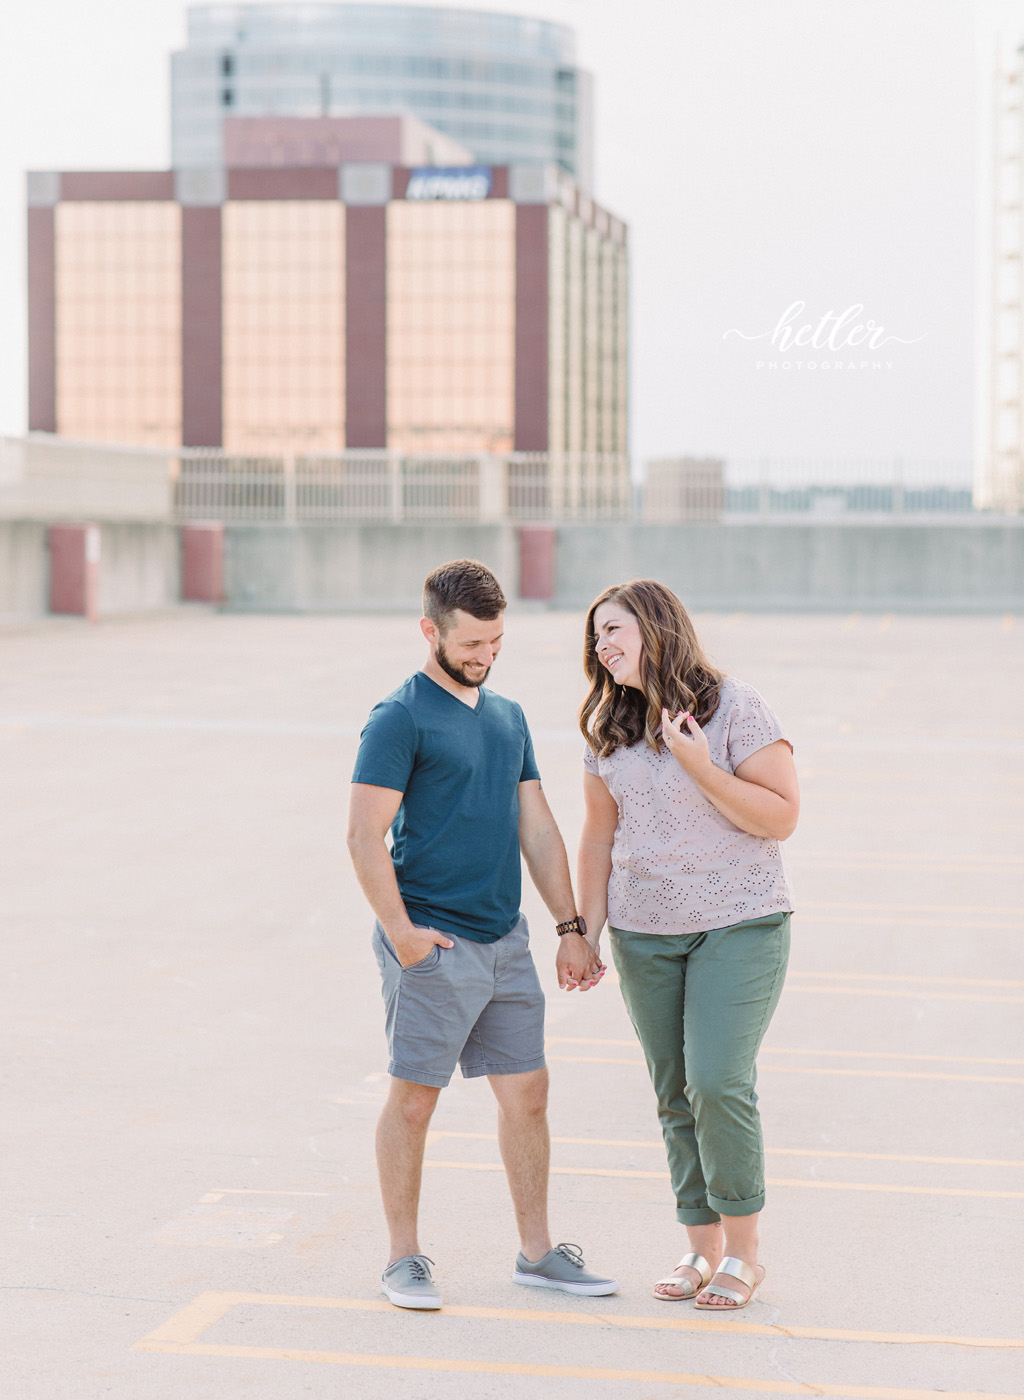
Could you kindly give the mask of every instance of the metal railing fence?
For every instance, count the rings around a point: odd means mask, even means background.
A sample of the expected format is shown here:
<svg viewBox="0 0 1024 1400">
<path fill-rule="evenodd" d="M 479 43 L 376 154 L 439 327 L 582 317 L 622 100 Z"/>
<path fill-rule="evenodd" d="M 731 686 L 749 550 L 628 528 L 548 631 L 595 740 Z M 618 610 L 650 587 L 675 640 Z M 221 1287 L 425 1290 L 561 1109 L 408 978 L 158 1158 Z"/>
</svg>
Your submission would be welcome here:
<svg viewBox="0 0 1024 1400">
<path fill-rule="evenodd" d="M 633 508 L 628 458 L 618 456 L 534 454 L 403 454 L 381 450 L 349 450 L 341 453 L 288 457 L 241 456 L 210 449 L 183 449 L 178 453 L 173 494 L 175 515 L 181 520 L 214 519 L 238 523 L 362 520 L 392 522 L 438 519 L 475 521 L 627 518 Z"/>
<path fill-rule="evenodd" d="M 856 515 L 969 514 L 974 508 L 973 465 L 966 459 L 762 459 L 731 459 L 726 468 L 724 510 L 725 515 L 794 515 L 820 519 Z"/>
<path fill-rule="evenodd" d="M 971 462 L 963 460 L 884 460 L 760 459 L 679 458 L 650 460 L 647 464 L 643 489 L 642 516 L 649 521 L 741 521 L 756 518 L 827 520 L 904 517 L 921 518 L 968 514 L 976 511 Z"/>
<path fill-rule="evenodd" d="M 34 432 L 19 438 L 0 438 L 0 517 L 56 520 L 68 518 L 210 520 L 238 523 L 443 520 L 528 522 L 642 519 L 650 523 L 784 521 L 927 521 L 959 516 L 1024 518 L 1024 496 L 980 494 L 972 486 L 972 464 L 965 460 L 735 458 L 661 458 L 646 463 L 643 483 L 632 479 L 626 455 L 573 453 L 404 453 L 382 450 L 353 450 L 295 456 L 229 453 L 221 449 L 145 448 L 64 439 Z"/>
</svg>

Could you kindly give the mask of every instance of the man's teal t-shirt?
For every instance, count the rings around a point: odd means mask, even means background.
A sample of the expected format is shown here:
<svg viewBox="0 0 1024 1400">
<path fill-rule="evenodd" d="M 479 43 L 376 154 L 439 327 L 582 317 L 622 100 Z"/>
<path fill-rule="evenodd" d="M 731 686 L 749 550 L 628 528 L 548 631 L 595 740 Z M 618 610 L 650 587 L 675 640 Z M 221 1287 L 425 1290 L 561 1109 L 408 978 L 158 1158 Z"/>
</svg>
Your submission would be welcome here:
<svg viewBox="0 0 1024 1400">
<path fill-rule="evenodd" d="M 482 688 L 472 709 L 420 671 L 374 707 L 363 730 L 352 781 L 401 791 L 404 797 L 392 827 L 392 858 L 402 899 L 413 922 L 479 942 L 493 942 L 509 933 L 520 919 L 521 877 L 518 783 L 539 778 L 530 734 L 520 705 Z"/>
</svg>

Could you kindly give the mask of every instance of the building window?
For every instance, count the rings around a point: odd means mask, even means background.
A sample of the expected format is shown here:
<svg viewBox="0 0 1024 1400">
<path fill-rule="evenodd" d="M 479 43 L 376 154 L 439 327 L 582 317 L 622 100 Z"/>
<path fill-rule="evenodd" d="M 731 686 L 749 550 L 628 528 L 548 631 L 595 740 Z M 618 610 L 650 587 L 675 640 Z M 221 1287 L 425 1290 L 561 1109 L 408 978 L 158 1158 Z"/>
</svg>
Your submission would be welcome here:
<svg viewBox="0 0 1024 1400">
<path fill-rule="evenodd" d="M 515 338 L 515 207 L 505 200 L 488 200 L 477 203 L 393 201 L 387 211 L 388 274 L 387 299 L 388 446 L 403 451 L 474 452 L 511 450 L 513 443 Z"/>
<path fill-rule="evenodd" d="M 234 101 L 234 95 L 233 90 L 229 88 L 225 88 L 222 92 L 221 97 L 222 105 L 225 107 L 229 107 L 233 105 Z"/>
<path fill-rule="evenodd" d="M 226 54 L 221 57 L 221 71 L 223 75 L 228 77 L 232 75 L 234 70 L 234 64 L 232 55 Z"/>
<path fill-rule="evenodd" d="M 181 213 L 177 204 L 166 202 L 63 202 L 56 207 L 57 431 L 67 436 L 115 443 L 168 446 L 181 441 Z"/>
<path fill-rule="evenodd" d="M 230 201 L 223 206 L 224 328 L 224 445 L 230 452 L 309 455 L 340 450 L 345 443 L 345 210 L 335 201 L 256 201 Z"/>
</svg>

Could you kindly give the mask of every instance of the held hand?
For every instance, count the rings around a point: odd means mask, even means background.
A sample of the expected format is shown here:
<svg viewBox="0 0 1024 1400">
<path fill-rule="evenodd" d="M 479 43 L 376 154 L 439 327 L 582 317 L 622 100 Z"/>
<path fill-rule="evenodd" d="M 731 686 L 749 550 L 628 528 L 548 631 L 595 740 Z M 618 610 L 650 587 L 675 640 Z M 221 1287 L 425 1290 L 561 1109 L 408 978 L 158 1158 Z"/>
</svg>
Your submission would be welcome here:
<svg viewBox="0 0 1024 1400">
<path fill-rule="evenodd" d="M 662 737 L 671 754 L 688 774 L 695 777 L 703 770 L 711 766 L 709 747 L 706 737 L 691 715 L 679 712 L 673 720 L 669 718 L 667 710 L 662 708 Z"/>
<path fill-rule="evenodd" d="M 598 984 L 607 970 L 601 960 L 598 949 L 591 944 L 586 937 L 577 933 L 568 933 L 559 938 L 556 959 L 556 969 L 560 988 L 570 991 L 576 989 L 585 991 Z"/>
<path fill-rule="evenodd" d="M 399 962 L 403 969 L 425 960 L 432 950 L 435 944 L 445 948 L 450 948 L 454 946 L 451 938 L 437 930 L 414 927 L 408 934 L 390 939 Z"/>
</svg>

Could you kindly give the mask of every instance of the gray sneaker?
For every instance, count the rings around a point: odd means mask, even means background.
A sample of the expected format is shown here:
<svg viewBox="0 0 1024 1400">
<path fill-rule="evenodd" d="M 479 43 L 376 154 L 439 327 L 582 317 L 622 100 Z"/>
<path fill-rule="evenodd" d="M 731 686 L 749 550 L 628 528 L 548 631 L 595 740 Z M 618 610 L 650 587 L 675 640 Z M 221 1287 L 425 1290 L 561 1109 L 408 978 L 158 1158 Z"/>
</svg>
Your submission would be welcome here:
<svg viewBox="0 0 1024 1400">
<path fill-rule="evenodd" d="M 394 1305 L 412 1309 L 439 1309 L 442 1305 L 441 1295 L 432 1277 L 430 1266 L 434 1261 L 421 1254 L 403 1257 L 388 1266 L 382 1276 L 382 1286 L 384 1294 Z"/>
<path fill-rule="evenodd" d="M 521 1252 L 517 1255 L 513 1281 L 523 1285 L 554 1289 L 578 1295 L 601 1296 L 613 1294 L 619 1291 L 619 1281 L 609 1277 L 603 1277 L 586 1269 L 580 1248 L 574 1244 L 560 1243 L 534 1264 L 527 1261 Z"/>
</svg>

